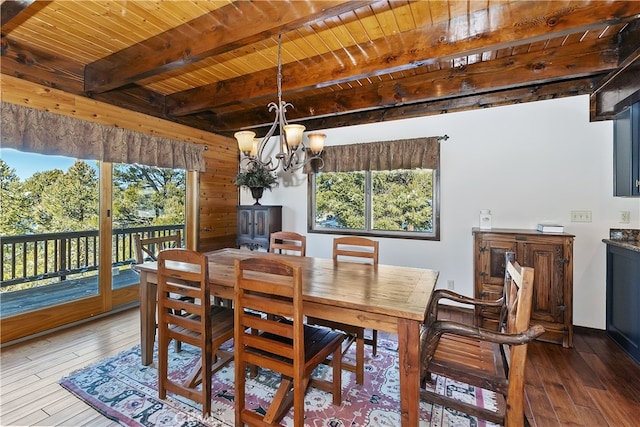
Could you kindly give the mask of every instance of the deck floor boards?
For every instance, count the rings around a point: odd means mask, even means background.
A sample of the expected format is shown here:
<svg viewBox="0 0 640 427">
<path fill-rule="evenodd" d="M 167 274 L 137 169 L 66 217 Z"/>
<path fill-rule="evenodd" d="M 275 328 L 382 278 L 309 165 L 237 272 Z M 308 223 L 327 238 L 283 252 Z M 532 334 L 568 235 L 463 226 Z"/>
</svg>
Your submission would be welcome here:
<svg viewBox="0 0 640 427">
<path fill-rule="evenodd" d="M 0 316 L 4 318 L 64 303 L 98 295 L 98 276 L 94 275 L 89 277 L 69 279 L 45 285 L 9 292 L 2 292 L 0 300 Z M 113 276 L 113 289 L 119 289 L 139 283 L 139 274 L 130 269 L 119 270 L 119 274 Z"/>
</svg>

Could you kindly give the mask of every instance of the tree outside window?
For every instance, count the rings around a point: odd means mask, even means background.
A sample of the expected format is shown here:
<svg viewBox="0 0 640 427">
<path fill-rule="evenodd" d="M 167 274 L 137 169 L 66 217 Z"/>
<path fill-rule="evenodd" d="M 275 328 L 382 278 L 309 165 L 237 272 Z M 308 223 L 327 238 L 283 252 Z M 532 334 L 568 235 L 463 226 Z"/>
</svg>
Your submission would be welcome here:
<svg viewBox="0 0 640 427">
<path fill-rule="evenodd" d="M 185 220 L 185 208 L 186 174 L 185 170 L 160 168 L 151 166 L 118 164 L 114 166 L 113 178 L 114 186 L 113 208 L 114 212 L 114 226 L 123 228 L 139 226 L 156 225 L 183 224 Z"/>
</svg>

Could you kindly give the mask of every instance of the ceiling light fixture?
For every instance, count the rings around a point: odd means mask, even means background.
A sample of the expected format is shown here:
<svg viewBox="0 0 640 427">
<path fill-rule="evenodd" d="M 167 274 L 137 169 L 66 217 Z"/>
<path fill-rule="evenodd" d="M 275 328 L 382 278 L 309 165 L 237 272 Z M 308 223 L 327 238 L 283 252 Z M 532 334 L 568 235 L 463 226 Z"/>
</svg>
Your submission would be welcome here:
<svg viewBox="0 0 640 427">
<path fill-rule="evenodd" d="M 305 126 L 298 124 L 289 124 L 286 117 L 286 111 L 288 107 L 294 108 L 292 104 L 282 101 L 281 42 L 282 34 L 278 38 L 277 90 L 278 103 L 272 102 L 267 105 L 269 111 L 275 111 L 275 119 L 267 134 L 261 139 L 255 137 L 256 133 L 249 130 L 238 131 L 234 134 L 241 152 L 241 165 L 244 160 L 246 167 L 261 166 L 273 171 L 281 167 L 283 171 L 293 171 L 301 168 L 315 158 L 322 162 L 319 167 L 320 169 L 323 163 L 320 155 L 323 149 L 326 135 L 322 133 L 309 133 L 307 136 L 309 143 L 308 149 L 302 141 Z M 279 145 L 279 151 L 275 156 L 276 162 L 270 157 L 264 158 L 267 145 L 274 132 L 279 128 L 279 136 L 277 140 Z"/>
</svg>

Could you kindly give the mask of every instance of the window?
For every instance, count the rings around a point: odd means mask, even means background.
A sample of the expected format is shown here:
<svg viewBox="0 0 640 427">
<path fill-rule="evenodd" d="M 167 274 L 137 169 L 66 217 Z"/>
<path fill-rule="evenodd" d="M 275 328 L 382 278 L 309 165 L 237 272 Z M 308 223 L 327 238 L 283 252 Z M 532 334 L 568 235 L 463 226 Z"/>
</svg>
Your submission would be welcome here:
<svg viewBox="0 0 640 427">
<path fill-rule="evenodd" d="M 368 235 L 435 240 L 439 240 L 439 141 L 449 137 L 444 136 L 326 147 L 322 154 L 322 163 L 312 163 L 306 170 L 309 175 L 309 203 L 308 228 L 310 232 Z"/>
</svg>

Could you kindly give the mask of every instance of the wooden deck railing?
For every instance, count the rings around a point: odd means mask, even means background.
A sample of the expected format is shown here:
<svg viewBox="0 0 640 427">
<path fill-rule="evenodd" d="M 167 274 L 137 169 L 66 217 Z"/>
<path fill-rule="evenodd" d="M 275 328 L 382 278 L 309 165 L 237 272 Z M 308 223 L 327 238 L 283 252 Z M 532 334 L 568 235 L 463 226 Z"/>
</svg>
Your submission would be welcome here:
<svg viewBox="0 0 640 427">
<path fill-rule="evenodd" d="M 35 234 L 12 236 L 0 236 L 0 257 L 2 261 L 0 265 L 0 286 L 4 291 L 7 287 L 31 282 L 44 283 L 48 280 L 54 282 L 66 280 L 68 275 L 82 273 L 97 270 L 99 266 L 99 230 L 88 230 L 77 232 Z M 184 223 L 174 225 L 153 226 L 118 229 L 113 229 L 112 254 L 112 263 L 111 268 L 135 262 L 135 252 L 133 240 L 133 235 L 139 233 L 143 238 L 161 236 L 172 234 L 179 229 L 184 236 Z"/>
</svg>

